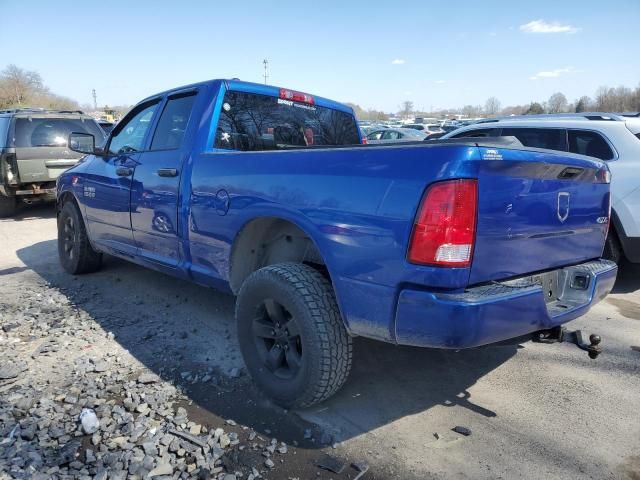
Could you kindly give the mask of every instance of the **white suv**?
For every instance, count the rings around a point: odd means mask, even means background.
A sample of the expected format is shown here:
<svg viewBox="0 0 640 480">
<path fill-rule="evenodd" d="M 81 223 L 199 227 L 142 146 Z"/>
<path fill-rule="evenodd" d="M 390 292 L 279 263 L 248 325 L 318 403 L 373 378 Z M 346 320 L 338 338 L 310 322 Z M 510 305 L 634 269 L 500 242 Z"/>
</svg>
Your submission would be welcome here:
<svg viewBox="0 0 640 480">
<path fill-rule="evenodd" d="M 604 256 L 617 262 L 624 256 L 631 262 L 640 263 L 640 114 L 579 113 L 575 114 L 531 115 L 490 119 L 458 129 L 441 138 L 514 136 L 525 146 L 571 152 L 598 158 L 607 162 L 612 174 L 612 222 L 605 248 Z"/>
</svg>

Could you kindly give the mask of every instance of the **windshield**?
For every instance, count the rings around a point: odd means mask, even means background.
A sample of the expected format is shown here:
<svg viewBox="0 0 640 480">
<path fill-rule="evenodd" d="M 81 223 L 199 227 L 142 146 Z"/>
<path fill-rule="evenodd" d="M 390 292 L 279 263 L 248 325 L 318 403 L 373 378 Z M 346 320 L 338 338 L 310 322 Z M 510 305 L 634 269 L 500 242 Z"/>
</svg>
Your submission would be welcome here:
<svg viewBox="0 0 640 480">
<path fill-rule="evenodd" d="M 344 112 L 328 108 L 285 100 L 269 96 L 240 92 L 228 91 L 225 95 L 216 134 L 215 147 L 223 149 L 249 151 L 315 146 L 330 146 L 359 144 L 360 140 L 357 123 L 354 116 Z"/>
<path fill-rule="evenodd" d="M 16 118 L 15 125 L 15 132 L 14 141 L 15 147 L 21 148 L 28 147 L 66 147 L 69 134 L 73 132 L 84 133 L 94 135 L 96 144 L 100 144 L 104 141 L 105 137 L 103 132 L 94 120 L 89 119 L 47 118 L 29 118 Z"/>
</svg>

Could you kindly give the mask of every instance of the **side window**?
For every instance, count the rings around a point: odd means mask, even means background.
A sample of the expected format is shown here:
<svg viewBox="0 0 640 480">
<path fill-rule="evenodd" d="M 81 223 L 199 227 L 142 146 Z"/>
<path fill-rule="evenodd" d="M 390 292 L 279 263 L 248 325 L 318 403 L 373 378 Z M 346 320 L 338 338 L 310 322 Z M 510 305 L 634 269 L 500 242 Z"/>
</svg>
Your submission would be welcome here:
<svg viewBox="0 0 640 480">
<path fill-rule="evenodd" d="M 561 151 L 567 151 L 566 138 L 566 130 L 550 128 L 545 129 L 541 128 L 502 128 L 502 136 L 515 136 L 525 147 L 540 148 Z"/>
<path fill-rule="evenodd" d="M 159 119 L 153 138 L 150 149 L 151 150 L 179 149 L 182 143 L 190 116 L 194 101 L 196 96 L 196 92 L 192 92 L 188 94 L 178 96 L 170 97 L 165 106 Z"/>
<path fill-rule="evenodd" d="M 3 148 L 7 146 L 8 136 L 8 132 L 10 121 L 10 117 L 0 117 L 0 148 Z"/>
<path fill-rule="evenodd" d="M 383 132 L 381 131 L 377 131 L 371 133 L 367 136 L 368 140 L 380 140 L 382 136 Z"/>
<path fill-rule="evenodd" d="M 593 157 L 603 160 L 610 160 L 614 157 L 614 153 L 608 144 L 599 133 L 592 131 L 569 130 L 568 134 L 569 146 L 569 151 L 571 152 Z"/>
<path fill-rule="evenodd" d="M 395 131 L 390 131 L 388 130 L 383 133 L 382 138 L 384 140 L 394 140 L 399 138 L 399 133 Z"/>
<path fill-rule="evenodd" d="M 145 136 L 150 126 L 153 115 L 159 103 L 159 99 L 152 102 L 142 105 L 132 112 L 114 129 L 109 148 L 109 152 L 113 154 L 125 153 L 139 151 L 143 149 Z"/>
<path fill-rule="evenodd" d="M 500 135 L 499 129 L 495 128 L 484 128 L 480 129 L 469 130 L 453 136 L 452 138 L 466 138 L 470 137 L 473 138 L 492 137 Z"/>
</svg>

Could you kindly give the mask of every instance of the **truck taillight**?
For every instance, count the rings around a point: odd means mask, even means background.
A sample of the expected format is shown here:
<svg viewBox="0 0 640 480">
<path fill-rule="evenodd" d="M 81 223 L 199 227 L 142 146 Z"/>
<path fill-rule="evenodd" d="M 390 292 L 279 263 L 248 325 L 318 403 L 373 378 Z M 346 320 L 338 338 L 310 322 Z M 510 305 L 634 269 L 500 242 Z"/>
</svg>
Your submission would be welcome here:
<svg viewBox="0 0 640 480">
<path fill-rule="evenodd" d="M 367 145 L 368 144 L 368 140 L 366 136 L 363 136 L 361 142 L 363 145 Z"/>
<path fill-rule="evenodd" d="M 611 175 L 610 171 L 606 165 L 596 171 L 596 177 L 595 179 L 596 183 L 601 183 L 610 184 L 611 180 Z"/>
<path fill-rule="evenodd" d="M 477 181 L 473 179 L 458 179 L 436 183 L 429 187 L 423 198 L 415 220 L 408 252 L 408 260 L 413 263 L 441 266 L 466 267 L 470 265 L 475 241 L 477 208 L 478 204 Z"/>
</svg>

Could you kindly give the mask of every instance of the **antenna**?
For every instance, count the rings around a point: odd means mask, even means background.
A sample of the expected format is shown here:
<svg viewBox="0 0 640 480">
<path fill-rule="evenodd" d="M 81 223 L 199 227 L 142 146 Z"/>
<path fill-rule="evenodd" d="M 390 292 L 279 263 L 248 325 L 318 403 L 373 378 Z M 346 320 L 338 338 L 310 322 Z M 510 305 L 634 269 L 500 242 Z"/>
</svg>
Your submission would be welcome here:
<svg viewBox="0 0 640 480">
<path fill-rule="evenodd" d="M 96 110 L 98 109 L 97 104 L 97 96 L 95 88 L 94 90 L 93 88 L 92 93 L 94 106 L 94 110 Z"/>
<path fill-rule="evenodd" d="M 263 60 L 264 69 L 264 73 L 263 75 L 264 79 L 264 83 L 267 84 L 267 80 L 269 76 L 268 73 L 268 60 L 266 59 Z"/>
</svg>

